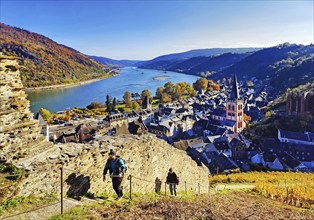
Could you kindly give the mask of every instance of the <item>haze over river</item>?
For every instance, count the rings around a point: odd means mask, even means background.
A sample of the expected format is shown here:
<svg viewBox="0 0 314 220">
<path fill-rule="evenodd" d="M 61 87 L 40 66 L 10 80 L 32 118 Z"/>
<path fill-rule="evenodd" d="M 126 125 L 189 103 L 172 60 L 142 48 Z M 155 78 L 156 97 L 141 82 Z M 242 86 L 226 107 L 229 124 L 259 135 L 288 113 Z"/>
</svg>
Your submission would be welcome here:
<svg viewBox="0 0 314 220">
<path fill-rule="evenodd" d="M 40 108 L 45 108 L 54 112 L 64 110 L 67 108 L 80 107 L 85 107 L 94 101 L 101 102 L 105 102 L 106 96 L 108 94 L 113 97 L 115 97 L 119 100 L 123 100 L 122 96 L 126 90 L 132 93 L 138 92 L 140 94 L 145 89 L 149 89 L 154 96 L 157 88 L 158 87 L 163 86 L 165 83 L 170 81 L 174 83 L 181 82 L 186 82 L 191 84 L 196 81 L 199 77 L 175 72 L 146 69 L 139 69 L 132 67 L 126 67 L 121 69 L 120 74 L 117 76 L 87 84 L 79 86 L 67 88 L 57 88 L 49 90 L 34 90 L 26 91 L 28 98 L 31 102 L 31 111 L 36 114 Z"/>
</svg>

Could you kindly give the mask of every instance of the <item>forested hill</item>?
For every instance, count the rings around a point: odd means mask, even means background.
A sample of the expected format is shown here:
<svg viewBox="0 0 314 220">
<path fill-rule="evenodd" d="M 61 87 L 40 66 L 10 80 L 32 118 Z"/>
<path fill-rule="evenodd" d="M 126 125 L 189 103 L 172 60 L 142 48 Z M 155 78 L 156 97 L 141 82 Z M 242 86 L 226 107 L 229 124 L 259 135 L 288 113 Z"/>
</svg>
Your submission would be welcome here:
<svg viewBox="0 0 314 220">
<path fill-rule="evenodd" d="M 105 70 L 106 66 L 102 65 L 83 54 L 69 47 L 59 44 L 48 38 L 42 35 L 19 28 L 13 27 L 0 23 L 0 51 L 6 55 L 14 55 L 20 57 L 20 61 L 21 69 L 20 69 L 22 81 L 25 87 L 34 87 L 52 85 L 63 84 L 98 78 L 106 77 L 107 75 Z"/>
</svg>

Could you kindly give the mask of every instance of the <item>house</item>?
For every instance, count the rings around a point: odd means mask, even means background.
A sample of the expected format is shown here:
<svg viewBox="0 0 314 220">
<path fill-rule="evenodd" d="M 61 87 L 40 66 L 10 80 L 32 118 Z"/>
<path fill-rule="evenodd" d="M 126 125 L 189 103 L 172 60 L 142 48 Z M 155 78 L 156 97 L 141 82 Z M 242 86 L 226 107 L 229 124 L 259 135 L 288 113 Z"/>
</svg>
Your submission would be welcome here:
<svg viewBox="0 0 314 220">
<path fill-rule="evenodd" d="M 195 124 L 196 118 L 192 115 L 184 115 L 181 120 L 182 130 L 183 131 L 185 131 L 193 128 L 194 122 Z"/>
<path fill-rule="evenodd" d="M 274 153 L 270 152 L 265 152 L 263 155 L 264 164 L 262 164 L 266 167 L 267 167 L 272 170 L 284 170 L 284 166 L 279 159 Z"/>
<path fill-rule="evenodd" d="M 280 142 L 277 140 L 273 138 L 266 138 L 260 143 L 261 150 L 266 151 L 272 151 L 277 154 L 281 156 L 281 153 L 286 153 L 290 155 L 294 158 L 301 162 L 307 167 L 309 171 L 314 171 L 314 149 L 312 145 L 301 144 L 297 144 L 284 142 Z"/>
<path fill-rule="evenodd" d="M 264 165 L 265 163 L 263 156 L 263 153 L 260 153 L 256 154 L 250 158 L 251 162 L 256 164 L 260 164 Z"/>
<path fill-rule="evenodd" d="M 205 147 L 206 144 L 204 143 L 202 138 L 200 137 L 196 138 L 195 138 L 187 140 L 189 147 L 197 149 L 201 149 L 201 148 Z"/>
<path fill-rule="evenodd" d="M 225 171 L 233 170 L 238 168 L 237 164 L 230 158 L 224 154 L 223 153 L 219 154 L 216 152 L 205 152 L 207 161 L 211 161 L 210 162 L 207 166 L 211 174 L 221 173 Z"/>
<path fill-rule="evenodd" d="M 137 120 L 135 120 L 133 121 L 128 124 L 128 129 L 129 133 L 136 135 L 138 135 L 143 134 L 148 132 L 148 129 L 141 119 L 141 118 Z"/>
<path fill-rule="evenodd" d="M 287 153 L 285 152 L 278 154 L 278 156 L 283 164 L 285 168 L 285 170 L 301 171 L 306 172 L 308 171 L 308 167 L 303 164 L 302 162 L 298 161 L 298 160 Z"/>
<path fill-rule="evenodd" d="M 77 135 L 79 143 L 84 143 L 88 142 L 93 139 L 93 137 L 96 133 L 96 128 L 90 124 L 80 124 L 80 125 L 76 127 L 75 132 Z"/>
<path fill-rule="evenodd" d="M 151 102 L 148 96 L 145 96 L 145 97 L 142 103 L 142 109 L 151 109 L 152 105 L 151 107 Z"/>
<path fill-rule="evenodd" d="M 188 155 L 196 162 L 198 166 L 202 166 L 202 155 L 197 149 L 188 147 L 187 150 L 186 149 Z"/>
<path fill-rule="evenodd" d="M 230 142 L 232 146 L 232 159 L 235 160 L 246 160 L 247 158 L 246 147 L 245 143 L 244 143 L 241 141 L 235 138 Z"/>
<path fill-rule="evenodd" d="M 124 123 L 128 123 L 128 116 L 125 114 L 119 113 L 115 113 L 117 114 L 111 114 L 107 115 L 104 119 L 104 124 L 106 128 L 114 128 L 118 125 L 120 126 Z"/>
<path fill-rule="evenodd" d="M 71 143 L 69 142 L 79 143 L 79 139 L 77 134 L 73 132 L 63 132 L 56 140 L 56 142 L 63 143 Z"/>
<path fill-rule="evenodd" d="M 211 115 L 212 117 L 212 119 L 220 121 L 222 121 L 226 120 L 226 112 L 223 107 L 219 107 L 215 109 L 214 109 Z"/>
<path fill-rule="evenodd" d="M 148 130 L 148 132 L 155 134 L 157 137 L 170 136 L 171 136 L 170 133 L 169 127 L 168 129 L 166 126 L 160 125 L 154 123 L 150 123 L 150 124 L 151 125 L 147 126 Z"/>
<path fill-rule="evenodd" d="M 281 142 L 298 144 L 313 145 L 314 145 L 314 143 L 313 134 L 309 132 L 304 132 L 306 133 L 288 131 L 280 129 L 278 129 L 278 140 Z"/>
<path fill-rule="evenodd" d="M 212 151 L 219 153 L 217 154 L 224 153 L 226 156 L 231 157 L 232 153 L 231 148 L 231 146 L 229 142 L 226 137 L 219 137 L 214 140 L 213 143 L 206 145 L 205 150 L 207 152 L 214 152 Z"/>
</svg>

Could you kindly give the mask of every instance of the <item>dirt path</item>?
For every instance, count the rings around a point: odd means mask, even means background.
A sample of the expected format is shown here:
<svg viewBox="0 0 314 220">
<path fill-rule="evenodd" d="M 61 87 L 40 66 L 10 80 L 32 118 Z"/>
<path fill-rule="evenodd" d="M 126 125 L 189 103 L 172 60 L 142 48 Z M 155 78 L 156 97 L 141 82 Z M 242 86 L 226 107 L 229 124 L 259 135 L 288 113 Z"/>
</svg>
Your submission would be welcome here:
<svg viewBox="0 0 314 220">
<path fill-rule="evenodd" d="M 25 211 L 26 212 L 20 213 L 12 214 L 6 217 L 0 217 L 0 219 L 11 220 L 41 220 L 46 219 L 50 217 L 59 213 L 60 213 L 61 208 L 60 207 L 60 202 L 58 202 L 42 207 L 38 208 L 35 210 L 29 212 Z M 70 199 L 64 199 L 64 212 L 68 211 L 77 206 L 83 205 L 88 203 L 84 202 L 77 201 Z"/>
<path fill-rule="evenodd" d="M 60 213 L 60 202 L 56 202 L 58 203 L 51 204 L 28 212 L 12 214 L 6 217 L 0 217 L 0 219 L 11 220 L 40 220 L 47 219 L 52 216 Z M 215 188 L 210 189 L 210 194 L 213 195 L 222 190 L 233 190 L 246 189 L 250 189 L 254 188 L 254 185 L 239 184 L 235 185 L 222 184 L 218 184 Z M 64 199 L 64 212 L 66 212 L 70 210 L 75 207 L 90 204 L 99 202 L 100 201 L 84 198 L 80 201 L 79 201 L 71 199 Z M 180 195 L 177 196 L 180 197 Z"/>
</svg>

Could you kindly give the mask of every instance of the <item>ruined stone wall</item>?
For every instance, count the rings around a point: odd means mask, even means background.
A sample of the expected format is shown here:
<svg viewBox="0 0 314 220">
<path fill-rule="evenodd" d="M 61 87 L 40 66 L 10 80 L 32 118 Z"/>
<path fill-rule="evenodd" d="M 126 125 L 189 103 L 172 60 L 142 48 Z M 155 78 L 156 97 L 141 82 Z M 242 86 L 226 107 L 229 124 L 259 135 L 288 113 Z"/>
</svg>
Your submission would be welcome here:
<svg viewBox="0 0 314 220">
<path fill-rule="evenodd" d="M 33 115 L 30 111 L 29 106 L 30 104 L 26 97 L 27 96 L 23 90 L 23 86 L 20 78 L 19 67 L 16 57 L 0 55 L 0 151 L 0 161 L 11 162 L 19 165 L 19 161 L 29 158 L 41 152 L 53 144 L 45 141 L 45 138 L 40 134 L 41 128 L 37 120 L 33 120 Z"/>
</svg>

